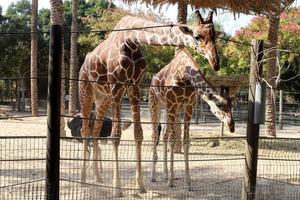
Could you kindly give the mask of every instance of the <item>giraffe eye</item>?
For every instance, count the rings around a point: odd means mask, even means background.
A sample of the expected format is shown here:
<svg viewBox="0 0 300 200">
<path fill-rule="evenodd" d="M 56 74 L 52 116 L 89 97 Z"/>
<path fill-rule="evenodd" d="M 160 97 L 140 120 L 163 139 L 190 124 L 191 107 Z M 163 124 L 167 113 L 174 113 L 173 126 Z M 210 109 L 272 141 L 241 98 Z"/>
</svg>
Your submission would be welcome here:
<svg viewBox="0 0 300 200">
<path fill-rule="evenodd" d="M 203 40 L 204 38 L 202 35 L 198 34 L 199 35 L 194 36 L 195 39 L 199 41 L 199 40 Z"/>
</svg>

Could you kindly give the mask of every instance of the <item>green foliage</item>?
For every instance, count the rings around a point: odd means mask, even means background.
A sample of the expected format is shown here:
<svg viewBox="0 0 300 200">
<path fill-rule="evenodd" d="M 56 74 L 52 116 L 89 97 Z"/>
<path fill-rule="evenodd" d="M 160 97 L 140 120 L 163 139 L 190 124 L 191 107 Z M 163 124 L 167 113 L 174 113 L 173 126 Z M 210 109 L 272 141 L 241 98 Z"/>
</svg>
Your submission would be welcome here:
<svg viewBox="0 0 300 200">
<path fill-rule="evenodd" d="M 149 84 L 151 81 L 153 75 L 158 72 L 171 61 L 174 56 L 175 50 L 175 48 L 166 46 L 167 47 L 151 46 L 147 46 L 149 45 L 142 47 L 143 54 L 145 59 L 147 63 L 147 68 L 144 77 L 144 82 Z"/>
<path fill-rule="evenodd" d="M 0 49 L 1 47 L 0 55 L 1 59 L 0 66 L 0 72 L 1 76 L 22 76 L 27 75 L 30 69 L 26 67 L 30 61 L 30 34 L 16 35 L 11 35 L 5 34 L 0 36 Z M 25 0 L 21 0 L 15 4 L 11 4 L 8 8 L 6 14 L 0 18 L 0 32 L 26 32 L 30 31 L 30 23 L 31 7 L 29 1 Z"/>
<path fill-rule="evenodd" d="M 108 5 L 108 1 L 104 0 L 79 0 L 78 17 L 79 31 L 96 31 L 89 33 L 79 33 L 78 46 L 79 66 L 83 63 L 86 54 L 94 49 L 103 39 L 107 38 L 110 33 L 109 31 L 96 32 L 100 30 L 112 30 L 120 19 L 125 15 L 131 14 L 123 10 L 117 9 L 112 5 L 113 9 L 106 9 Z M 29 77 L 30 63 L 30 34 L 13 34 L 9 35 L 5 34 L 0 34 L 0 76 L 25 76 Z M 238 76 L 242 74 L 248 74 L 250 61 L 250 48 L 251 47 L 226 41 L 221 39 L 217 39 L 218 52 L 220 59 L 221 68 L 218 74 L 223 75 Z M 2 13 L 2 9 L 0 7 L 0 32 L 30 32 L 30 27 L 31 9 L 30 0 L 20 0 L 9 6 L 6 13 Z M 291 9 L 281 16 L 281 22 L 279 40 L 279 47 L 283 49 L 290 49 L 297 52 L 300 52 L 300 8 L 296 9 Z M 38 34 L 38 76 L 47 76 L 48 62 L 48 52 L 49 36 L 48 32 L 50 27 L 50 9 L 40 9 L 38 16 L 38 31 L 43 32 Z M 149 83 L 153 75 L 170 62 L 174 55 L 174 47 L 164 47 L 144 46 L 142 50 L 148 66 L 144 78 L 144 83 Z M 257 17 L 245 28 L 239 30 L 233 39 L 243 43 L 250 43 L 252 39 L 267 39 L 268 23 L 267 18 Z M 288 70 L 283 70 L 282 79 L 288 79 L 292 76 L 299 73 L 299 55 L 283 52 L 280 55 L 280 62 L 285 69 L 290 66 Z M 66 0 L 64 3 L 64 16 L 65 20 L 64 24 L 65 36 L 65 60 L 68 72 L 69 59 L 70 34 L 68 34 L 71 29 L 71 0 Z M 207 61 L 204 57 L 191 50 L 193 56 L 203 72 L 207 75 L 214 75 L 217 73 L 212 70 Z M 294 85 L 289 82 L 282 82 L 281 87 L 295 91 L 299 91 L 300 87 L 299 78 L 293 80 Z M 157 21 L 163 21 L 162 17 L 147 13 L 147 16 Z M 221 24 L 215 24 L 216 31 L 223 32 Z M 194 22 L 193 14 L 188 20 L 190 24 Z M 45 86 L 39 94 L 46 94 Z M 229 35 L 222 35 L 221 38 L 229 39 Z M 43 84 L 39 84 L 39 90 Z"/>
<path fill-rule="evenodd" d="M 293 54 L 282 50 L 290 50 L 296 52 L 300 52 L 300 8 L 293 8 L 282 14 L 280 18 L 279 41 L 278 45 L 279 47 L 279 63 L 282 67 L 282 74 L 281 78 L 284 80 L 288 79 L 300 73 L 299 64 L 300 54 Z M 240 74 L 249 74 L 250 56 L 250 47 L 243 45 L 229 42 L 227 46 L 223 50 L 225 55 L 228 59 L 227 63 L 229 68 L 235 69 L 235 73 Z M 252 39 L 259 39 L 263 40 L 267 43 L 267 37 L 269 25 L 268 19 L 261 17 L 255 17 L 248 26 L 236 32 L 236 35 L 231 39 L 238 41 L 242 43 L 250 43 Z M 299 91 L 300 87 L 300 78 L 298 77 L 297 79 L 293 79 L 293 84 L 289 82 L 282 81 L 279 87 L 283 88 L 290 91 Z"/>
</svg>

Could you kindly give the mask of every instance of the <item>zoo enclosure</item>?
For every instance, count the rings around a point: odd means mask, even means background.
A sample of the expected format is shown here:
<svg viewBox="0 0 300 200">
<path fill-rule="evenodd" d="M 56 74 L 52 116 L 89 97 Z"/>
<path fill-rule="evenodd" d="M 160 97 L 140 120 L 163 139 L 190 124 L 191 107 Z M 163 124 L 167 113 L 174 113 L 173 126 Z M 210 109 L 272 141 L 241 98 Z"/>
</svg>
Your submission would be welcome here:
<svg viewBox="0 0 300 200">
<path fill-rule="evenodd" d="M 245 138 L 198 138 L 192 135 L 190 147 L 190 165 L 192 185 L 192 191 L 187 191 L 183 184 L 184 172 L 184 165 L 183 154 L 175 154 L 175 188 L 169 188 L 162 172 L 162 143 L 158 147 L 158 158 L 157 168 L 158 178 L 156 183 L 151 182 L 152 141 L 143 141 L 142 164 L 144 177 L 147 193 L 140 197 L 144 199 L 241 199 L 245 159 L 244 155 L 245 143 Z M 0 137 L 0 146 L 2 150 L 0 154 L 0 198 L 4 200 L 45 199 L 46 151 L 46 137 L 23 137 Z M 256 199 L 276 200 L 287 199 L 296 200 L 300 198 L 299 186 L 300 182 L 300 139 L 268 138 L 260 138 L 258 162 Z M 93 177 L 92 159 L 88 160 L 87 182 L 83 184 L 80 179 L 83 144 L 71 138 L 61 138 L 60 161 L 60 199 L 68 200 L 79 199 L 113 199 L 111 185 L 113 169 L 111 163 L 115 161 L 112 158 L 112 144 L 101 141 L 102 157 L 102 183 L 96 183 Z M 135 149 L 133 141 L 121 141 L 119 150 L 123 152 L 120 158 L 120 165 L 122 188 L 124 199 L 137 199 L 135 187 Z M 214 143 L 220 143 L 213 147 Z"/>
<path fill-rule="evenodd" d="M 298 197 L 298 193 L 296 192 L 297 193 L 292 193 L 296 195 L 295 197 Z M 129 190 L 134 190 L 132 188 Z M 12 185 L 8 186 L 7 187 L 12 187 L 10 186 Z M 67 116 L 63 116 L 61 117 L 65 117 Z M 100 186 L 96 186 L 94 187 L 98 187 Z M 5 185 L 4 188 L 6 188 L 6 187 Z M 10 161 L 10 159 L 7 160 Z M 71 117 L 70 115 L 69 117 Z M 59 100 L 58 99 L 58 101 L 59 101 Z M 146 161 L 147 161 L 147 160 L 146 159 Z M 199 160 L 198 159 L 198 161 L 199 161 Z M 42 180 L 43 180 L 43 179 L 42 178 Z M 63 179 L 62 178 L 62 180 L 63 180 Z M 93 186 L 94 186 L 94 185 L 93 184 Z M 31 187 L 31 186 L 30 185 L 30 187 Z M 292 197 L 293 197 L 293 196 L 292 195 Z"/>
</svg>

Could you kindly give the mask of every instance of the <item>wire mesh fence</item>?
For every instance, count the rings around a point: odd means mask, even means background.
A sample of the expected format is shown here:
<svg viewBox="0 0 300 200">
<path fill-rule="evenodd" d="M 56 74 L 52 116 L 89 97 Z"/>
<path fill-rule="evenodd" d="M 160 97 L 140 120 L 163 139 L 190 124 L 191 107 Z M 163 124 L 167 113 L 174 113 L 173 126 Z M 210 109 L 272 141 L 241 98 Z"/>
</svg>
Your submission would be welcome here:
<svg viewBox="0 0 300 200">
<path fill-rule="evenodd" d="M 176 154 L 174 159 L 175 187 L 170 188 L 163 172 L 163 146 L 161 142 L 158 147 L 157 176 L 156 182 L 151 182 L 152 156 L 152 141 L 144 141 L 142 148 L 142 170 L 147 191 L 145 194 L 139 194 L 135 187 L 135 142 L 128 140 L 121 141 L 119 148 L 120 155 L 119 160 L 121 181 L 122 199 L 133 199 L 137 198 L 148 199 L 241 199 L 245 160 L 244 156 L 245 146 L 245 138 L 191 138 L 189 160 L 191 179 L 191 191 L 187 190 L 184 184 L 184 155 L 180 153 Z M 0 199 L 44 199 L 45 195 L 46 153 L 46 137 L 0 137 Z M 256 195 L 257 199 L 300 199 L 300 139 L 280 139 L 260 138 Z M 88 159 L 86 183 L 81 181 L 82 158 L 83 144 L 73 138 L 61 138 L 60 165 L 60 199 L 113 199 L 113 168 L 114 164 L 113 147 L 109 140 L 100 139 L 101 159 L 96 161 L 102 165 L 100 171 L 102 182 L 96 182 L 93 172 L 93 157 L 91 152 Z"/>
</svg>

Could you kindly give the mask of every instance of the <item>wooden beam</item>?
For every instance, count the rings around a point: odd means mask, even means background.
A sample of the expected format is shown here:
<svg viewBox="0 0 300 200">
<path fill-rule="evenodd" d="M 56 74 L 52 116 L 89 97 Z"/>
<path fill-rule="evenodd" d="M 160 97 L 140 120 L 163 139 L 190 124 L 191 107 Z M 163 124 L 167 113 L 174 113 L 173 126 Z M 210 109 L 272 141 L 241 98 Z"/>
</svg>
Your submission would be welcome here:
<svg viewBox="0 0 300 200">
<path fill-rule="evenodd" d="M 254 114 L 255 98 L 255 94 L 256 82 L 262 73 L 262 68 L 263 46 L 263 41 L 259 40 L 254 40 L 250 43 L 252 44 L 251 49 L 251 62 L 250 69 L 249 86 L 248 109 L 248 118 L 246 138 L 245 161 L 245 172 L 242 191 L 242 200 L 250 200 L 255 199 L 256 184 L 257 172 L 258 148 L 259 136 L 259 124 L 254 124 Z"/>
</svg>

